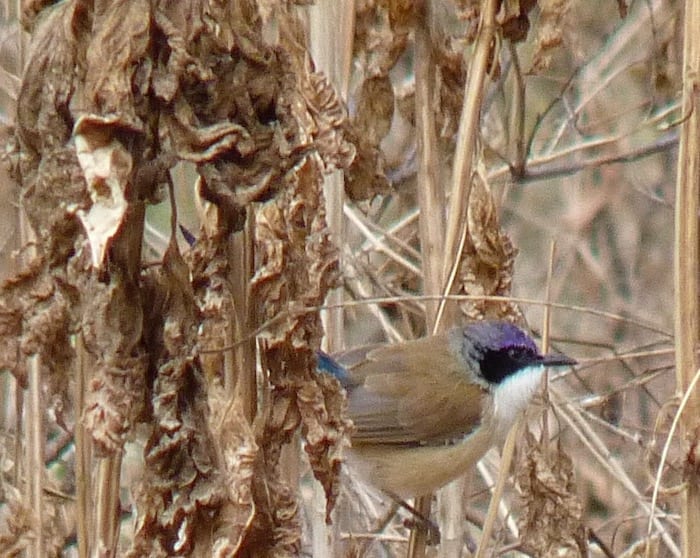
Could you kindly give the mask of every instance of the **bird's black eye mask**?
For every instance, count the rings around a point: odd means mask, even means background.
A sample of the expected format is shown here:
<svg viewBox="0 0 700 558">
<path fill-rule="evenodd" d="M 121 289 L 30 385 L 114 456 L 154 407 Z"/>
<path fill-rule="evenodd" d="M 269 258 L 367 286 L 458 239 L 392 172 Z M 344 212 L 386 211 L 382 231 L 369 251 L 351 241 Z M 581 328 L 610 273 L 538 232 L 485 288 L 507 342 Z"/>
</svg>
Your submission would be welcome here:
<svg viewBox="0 0 700 558">
<path fill-rule="evenodd" d="M 481 375 L 488 382 L 494 384 L 499 384 L 505 379 L 513 374 L 529 365 L 537 363 L 538 354 L 527 347 L 516 346 L 502 349 L 487 349 L 482 352 L 479 361 Z"/>
<path fill-rule="evenodd" d="M 483 379 L 491 384 L 499 384 L 508 377 L 531 364 L 537 363 L 541 358 L 534 342 L 527 334 L 517 327 L 507 322 L 482 321 L 473 323 L 463 329 L 462 352 L 466 361 L 474 366 L 478 366 L 478 371 Z"/>
</svg>

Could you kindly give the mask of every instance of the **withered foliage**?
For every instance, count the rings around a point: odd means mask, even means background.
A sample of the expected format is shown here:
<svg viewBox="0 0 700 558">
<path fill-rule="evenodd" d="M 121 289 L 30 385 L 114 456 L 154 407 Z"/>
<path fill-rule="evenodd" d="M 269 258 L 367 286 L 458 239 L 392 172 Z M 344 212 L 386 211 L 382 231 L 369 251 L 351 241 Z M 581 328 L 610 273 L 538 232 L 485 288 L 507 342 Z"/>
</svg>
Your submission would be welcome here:
<svg viewBox="0 0 700 558">
<path fill-rule="evenodd" d="M 7 516 L 8 520 L 0 533 L 0 546 L 3 550 L 3 554 L 9 557 L 13 557 L 20 556 L 25 549 L 29 546 L 31 535 L 31 514 L 24 502 L 18 489 L 11 486 L 3 486 L 3 493 L 4 501 L 10 512 Z"/>
<path fill-rule="evenodd" d="M 337 385 L 314 374 L 315 355 L 322 333 L 317 313 L 289 309 L 319 306 L 338 278 L 337 253 L 328 236 L 321 185 L 325 171 L 343 168 L 362 188 L 349 188 L 351 197 L 369 197 L 385 186 L 377 148 L 359 146 L 336 93 L 307 57 L 305 33 L 291 3 L 189 1 L 172 3 L 124 0 L 107 4 L 73 1 L 46 8 L 40 2 L 27 3 L 23 22 L 33 33 L 31 53 L 19 98 L 14 142 L 8 160 L 22 191 L 23 204 L 37 238 L 34 255 L 27 251 L 23 270 L 3 285 L 0 301 L 1 364 L 25 384 L 25 356 L 39 354 L 48 398 L 60 393 L 70 410 L 68 391 L 78 359 L 70 338 L 80 334 L 88 363 L 86 407 L 72 410 L 91 434 L 95 456 L 119 455 L 138 423 L 147 434 L 143 479 L 136 491 L 137 523 L 130 556 L 162 556 L 214 550 L 214 555 L 297 553 L 301 534 L 294 488 L 280 479 L 278 453 L 301 424 L 313 469 L 328 494 L 330 511 L 337 491 L 335 484 L 349 425 L 342 417 L 342 399 Z M 224 387 L 222 358 L 200 354 L 199 349 L 223 348 L 233 314 L 250 315 L 235 296 L 229 280 L 240 264 L 228 248 L 233 235 L 241 234 L 250 214 L 255 275 L 249 293 L 258 322 L 276 320 L 265 332 L 261 358 L 269 372 L 271 396 L 256 430 L 231 386 Z M 193 250 L 184 259 L 173 236 L 160 267 L 143 269 L 141 251 L 146 206 L 161 199 L 172 167 L 180 160 L 196 164 L 199 197 L 214 213 Z M 234 370 L 234 376 L 251 378 L 250 370 Z"/>
<path fill-rule="evenodd" d="M 501 228 L 498 208 L 483 173 L 477 172 L 473 179 L 467 215 L 467 222 L 464 245 L 459 273 L 459 292 L 470 295 L 507 296 L 511 293 L 511 286 L 517 249 L 513 245 L 509 237 Z M 463 313 L 473 319 L 518 317 L 520 313 L 516 304 L 507 302 L 482 301 L 469 301 L 462 304 Z"/>
<path fill-rule="evenodd" d="M 26 500 L 19 490 L 7 483 L 3 483 L 0 487 L 3 498 L 3 505 L 7 505 L 8 513 L 4 514 L 3 520 L 0 530 L 0 547 L 3 557 L 11 558 L 25 556 L 31 548 L 33 536 L 33 511 L 27 507 Z M 45 521 L 46 539 L 46 554 L 50 556 L 61 556 L 64 544 L 64 534 L 70 521 L 63 512 L 63 503 L 59 499 L 47 498 L 42 514 Z"/>
<path fill-rule="evenodd" d="M 536 50 L 533 59 L 533 71 L 540 72 L 548 68 L 551 63 L 552 54 L 553 50 L 560 46 L 565 39 L 566 35 L 570 32 L 568 25 L 566 16 L 570 8 L 570 0 L 546 0 L 540 2 L 541 13 L 535 41 Z M 623 11 L 621 7 L 621 16 L 624 17 Z M 625 3 L 620 3 L 621 6 Z"/>
<path fill-rule="evenodd" d="M 466 71 L 463 48 L 465 43 L 473 41 L 480 14 L 480 2 L 457 2 L 439 0 L 431 3 L 365 1 L 358 6 L 355 39 L 356 56 L 362 65 L 364 80 L 358 88 L 357 107 L 353 122 L 361 124 L 367 138 L 380 142 L 388 130 L 386 107 L 393 103 L 393 93 L 388 93 L 386 85 L 389 73 L 406 53 L 409 31 L 417 25 L 426 25 L 431 38 L 432 58 L 436 63 L 434 70 L 435 85 L 433 110 L 436 130 L 445 154 L 452 151 L 462 109 Z M 474 295 L 509 295 L 517 251 L 500 225 L 499 212 L 484 172 L 473 172 L 471 193 L 469 198 L 465 240 L 460 259 L 455 293 Z M 504 34 L 513 41 L 523 41 L 529 28 L 529 14 L 535 2 L 503 3 L 496 18 Z M 486 302 L 462 304 L 462 311 L 470 319 L 516 317 L 520 315 L 514 304 Z M 412 97 L 402 99 L 402 115 L 412 122 Z M 496 78 L 496 69 L 492 67 L 492 78 Z M 519 29 L 516 37 L 514 27 Z"/>
<path fill-rule="evenodd" d="M 17 106 L 16 128 L 5 152 L 36 241 L 22 250 L 21 269 L 0 289 L 0 365 L 26 386 L 26 357 L 39 356 L 45 400 L 61 400 L 64 412 L 89 432 L 91 458 L 115 458 L 135 436 L 145 437 L 144 468 L 133 495 L 136 521 L 128 556 L 216 555 L 263 556 L 299 555 L 302 533 L 297 488 L 284 474 L 281 453 L 300 430 L 311 469 L 327 495 L 327 521 L 338 497 L 338 474 L 352 425 L 344 416 L 344 401 L 336 380 L 315 373 L 316 354 L 323 332 L 317 309 L 340 280 L 337 249 L 327 228 L 322 181 L 334 169 L 344 172 L 346 195 L 353 201 L 369 200 L 389 189 L 382 144 L 396 119 L 393 70 L 411 58 L 411 36 L 417 25 L 429 26 L 434 70 L 434 117 L 443 160 L 449 161 L 462 108 L 466 70 L 463 48 L 475 38 L 481 2 L 433 1 L 426 24 L 426 4 L 413 0 L 357 2 L 354 43 L 355 97 L 350 116 L 335 90 L 309 57 L 300 0 L 181 1 L 119 0 L 112 2 L 66 1 L 55 5 L 35 0 L 24 3 L 23 24 L 32 34 L 32 46 Z M 472 295 L 509 295 L 516 250 L 500 226 L 499 211 L 484 173 L 474 172 L 455 290 Z M 545 507 L 528 509 L 528 525 L 554 524 L 558 506 L 571 489 L 569 471 L 555 462 L 547 476 L 537 470 L 543 459 L 531 459 L 527 486 Z M 196 170 L 196 196 L 202 210 L 202 225 L 186 254 L 176 240 L 177 214 L 171 169 L 184 162 Z M 173 215 L 170 241 L 160 263 L 144 266 L 142 250 L 147 206 L 161 201 L 169 192 Z M 534 1 L 503 3 L 498 16 L 501 35 L 515 42 L 527 37 Z M 17 507 L 16 521 L 0 539 L 5 548 L 20 548 L 32 534 L 26 510 Z M 509 304 L 472 303 L 461 308 L 467 317 L 513 317 L 518 311 Z M 71 534 L 50 516 L 44 524 L 54 555 Z M 254 355 L 238 350 L 257 333 L 258 370 Z M 86 385 L 83 408 L 72 407 L 77 383 Z M 414 121 L 410 90 L 403 98 L 403 118 Z M 490 78 L 499 77 L 497 44 L 493 44 Z M 566 12 L 551 3 L 551 27 Z M 555 540 L 548 530 L 544 541 L 526 539 L 533 549 Z M 561 544 L 580 543 L 572 519 L 571 536 Z M 558 36 L 541 40 L 543 50 L 557 44 Z M 87 490 L 94 503 L 98 486 Z"/>
<path fill-rule="evenodd" d="M 334 284 L 337 277 L 337 260 L 325 226 L 325 213 L 318 189 L 312 187 L 319 179 L 319 161 L 309 157 L 285 176 L 287 187 L 279 198 L 263 206 L 256 216 L 256 243 L 259 248 L 260 259 L 250 287 L 253 297 L 259 304 L 257 314 L 267 321 L 284 314 L 284 319 L 273 322 L 262 335 L 264 364 L 268 368 L 273 389 L 268 424 L 263 433 L 260 466 L 277 468 L 282 444 L 287 443 L 301 421 L 306 440 L 306 449 L 316 476 L 322 482 L 331 507 L 338 491 L 334 483 L 340 465 L 339 450 L 345 441 L 349 426 L 341 417 L 342 401 L 335 386 L 312 372 L 315 356 L 312 348 L 320 343 L 321 328 L 318 314 L 295 313 L 291 301 L 303 308 L 314 303 Z M 299 544 L 274 514 L 267 518 L 274 529 L 282 529 L 285 551 Z M 281 499 L 272 509 L 286 509 L 293 515 L 287 490 L 271 490 L 263 486 L 261 490 L 271 492 L 271 499 L 278 495 Z"/>
<path fill-rule="evenodd" d="M 520 520 L 521 540 L 524 547 L 533 555 L 545 557 L 564 556 L 577 557 L 587 555 L 586 530 L 583 521 L 583 508 L 575 489 L 572 460 L 557 445 L 548 450 L 541 447 L 529 431 L 525 445 L 527 450 L 517 468 L 517 482 L 520 489 L 525 512 Z"/>
</svg>

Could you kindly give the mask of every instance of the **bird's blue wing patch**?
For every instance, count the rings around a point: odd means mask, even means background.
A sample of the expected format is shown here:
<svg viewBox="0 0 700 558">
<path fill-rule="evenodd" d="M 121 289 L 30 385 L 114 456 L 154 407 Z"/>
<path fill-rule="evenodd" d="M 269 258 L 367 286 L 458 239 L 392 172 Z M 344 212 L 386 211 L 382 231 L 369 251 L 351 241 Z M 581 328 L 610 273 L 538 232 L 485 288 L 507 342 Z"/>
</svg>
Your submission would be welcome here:
<svg viewBox="0 0 700 558">
<path fill-rule="evenodd" d="M 351 379 L 346 368 L 341 365 L 328 354 L 319 350 L 317 353 L 317 367 L 319 371 L 329 374 L 336 378 L 344 388 L 349 387 L 352 383 Z"/>
<path fill-rule="evenodd" d="M 196 236 L 185 227 L 179 223 L 179 228 L 183 237 L 189 246 L 193 247 L 197 240 Z"/>
</svg>

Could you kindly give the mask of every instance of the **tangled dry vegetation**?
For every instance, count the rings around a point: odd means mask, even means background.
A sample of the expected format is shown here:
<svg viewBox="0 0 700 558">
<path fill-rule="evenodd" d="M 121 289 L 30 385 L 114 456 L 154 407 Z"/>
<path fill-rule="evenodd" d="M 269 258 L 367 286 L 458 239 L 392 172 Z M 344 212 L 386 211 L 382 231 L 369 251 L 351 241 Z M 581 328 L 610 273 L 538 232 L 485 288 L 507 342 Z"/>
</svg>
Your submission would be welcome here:
<svg viewBox="0 0 700 558">
<path fill-rule="evenodd" d="M 489 453 L 472 480 L 442 492 L 432 510 L 443 529 L 441 557 L 467 552 L 540 556 L 677 556 L 681 543 L 681 483 L 687 472 L 683 437 L 666 441 L 678 407 L 673 369 L 673 190 L 681 107 L 682 6 L 670 1 L 627 2 L 462 0 L 321 2 L 317 7 L 289 0 L 52 2 L 24 1 L 19 15 L 6 3 L 0 48 L 4 156 L 0 312 L 1 423 L 0 554 L 11 556 L 167 556 L 406 555 L 409 531 L 370 494 L 345 480 L 340 467 L 350 428 L 337 384 L 315 373 L 315 352 L 326 332 L 329 348 L 417 337 L 468 318 L 498 317 L 527 322 L 547 340 L 582 362 L 575 372 L 550 378 L 549 386 L 497 487 L 498 455 Z M 414 534 L 408 553 L 420 557 L 423 541 Z"/>
</svg>

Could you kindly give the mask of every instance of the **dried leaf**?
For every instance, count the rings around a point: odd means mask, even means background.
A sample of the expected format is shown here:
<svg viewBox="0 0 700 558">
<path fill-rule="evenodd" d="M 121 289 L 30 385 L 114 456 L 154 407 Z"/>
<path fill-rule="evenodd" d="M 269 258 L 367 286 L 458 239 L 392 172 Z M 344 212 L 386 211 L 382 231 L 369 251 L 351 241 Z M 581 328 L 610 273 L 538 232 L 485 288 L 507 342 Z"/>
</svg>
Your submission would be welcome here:
<svg viewBox="0 0 700 558">
<path fill-rule="evenodd" d="M 75 216 L 76 212 L 88 208 L 91 203 L 79 163 L 73 146 L 60 146 L 47 151 L 36 166 L 24 165 L 22 172 L 22 197 L 27 216 L 34 232 L 38 237 L 41 249 L 46 255 L 48 265 L 61 268 L 76 251 L 76 245 L 82 244 L 81 227 Z"/>
<path fill-rule="evenodd" d="M 217 379 L 221 380 L 225 365 L 225 351 L 217 352 L 215 351 L 231 344 L 231 316 L 236 316 L 229 280 L 229 247 L 228 236 L 221 237 L 218 233 L 230 229 L 223 219 L 219 219 L 220 214 L 215 205 L 209 203 L 212 220 L 207 221 L 202 235 L 188 255 L 189 266 L 192 271 L 192 281 L 196 300 L 202 320 L 198 330 L 199 336 L 198 345 L 207 350 L 200 355 L 201 366 L 205 377 L 210 385 Z"/>
<path fill-rule="evenodd" d="M 30 222 L 51 265 L 61 266 L 75 250 L 75 241 L 79 233 L 79 227 L 74 218 L 75 211 L 89 206 L 90 202 L 74 148 L 69 142 L 73 127 L 69 106 L 80 82 L 79 70 L 82 66 L 77 46 L 85 15 L 79 3 L 63 3 L 50 10 L 35 32 L 18 102 L 16 132 L 19 151 L 15 158 L 19 163 L 14 173 L 22 189 L 23 204 Z"/>
<path fill-rule="evenodd" d="M 309 157 L 289 172 L 285 178 L 286 187 L 276 199 L 264 205 L 256 216 L 257 241 L 259 245 L 260 261 L 251 284 L 252 299 L 258 301 L 260 318 L 265 322 L 283 315 L 284 319 L 277 319 L 262 334 L 270 349 L 290 344 L 290 348 L 302 348 L 317 345 L 321 341 L 318 316 L 307 314 L 293 315 L 288 312 L 290 302 L 306 307 L 321 304 L 327 291 L 337 279 L 338 264 L 336 251 L 330 240 L 326 224 L 321 187 L 321 167 L 317 158 Z"/>
<path fill-rule="evenodd" d="M 0 509 L 0 547 L 3 551 L 3 555 L 9 557 L 18 557 L 24 555 L 24 551 L 30 546 L 33 538 L 32 529 L 32 521 L 33 511 L 26 506 L 24 498 L 18 489 L 4 482 L 2 488 L 4 505 Z"/>
<path fill-rule="evenodd" d="M 4 340 L 0 347 L 0 369 L 9 370 L 23 387 L 26 386 L 26 373 L 20 351 L 20 342 L 22 327 L 22 320 L 23 314 L 19 306 L 14 301 L 6 300 L 0 300 L 0 337 Z"/>
<path fill-rule="evenodd" d="M 281 476 L 278 466 L 279 455 L 274 455 L 274 450 L 268 456 L 261 451 L 257 461 L 254 479 L 254 496 L 256 503 L 256 515 L 253 525 L 254 529 L 247 535 L 243 551 L 253 556 L 288 557 L 299 556 L 301 549 L 301 527 L 295 490 L 280 480 Z M 267 447 L 261 446 L 263 450 L 273 450 L 278 447 L 280 442 L 269 443 Z M 275 461 L 266 461 L 270 458 L 275 458 Z"/>
<path fill-rule="evenodd" d="M 24 556 L 31 547 L 36 534 L 34 520 L 35 510 L 29 509 L 26 505 L 26 500 L 18 489 L 8 483 L 1 482 L 0 488 L 3 498 L 3 505 L 0 509 L 0 548 L 4 558 Z M 63 554 L 65 542 L 68 535 L 68 527 L 58 504 L 50 498 L 45 498 L 45 507 L 41 510 L 43 527 L 44 556 L 60 558 Z"/>
<path fill-rule="evenodd" d="M 92 358 L 87 407 L 79 410 L 99 453 L 118 453 L 138 420 L 150 427 L 144 479 L 137 496 L 138 515 L 131 555 L 160 556 L 207 552 L 213 547 L 218 556 L 261 550 L 273 555 L 299 553 L 301 530 L 295 493 L 282 479 L 278 454 L 302 422 L 314 471 L 322 481 L 332 507 L 339 457 L 347 433 L 337 387 L 319 383 L 313 371 L 322 329 L 318 315 L 305 309 L 320 305 L 337 279 L 337 254 L 326 227 L 321 186 L 324 173 L 356 163 L 350 175 L 365 182 L 368 197 L 385 185 L 379 150 L 371 143 L 358 149 L 346 138 L 349 129 L 344 104 L 325 78 L 312 70 L 304 27 L 292 4 L 206 1 L 159 3 L 119 0 L 108 7 L 87 2 L 58 3 L 39 22 L 18 104 L 16 171 L 32 226 L 37 231 L 39 257 L 36 271 L 4 290 L 0 308 L 0 328 L 12 338 L 0 356 L 22 378 L 21 353 L 38 353 L 53 365 L 70 369 L 69 335 L 81 329 L 86 351 Z M 256 437 L 243 417 L 243 401 L 230 408 L 214 390 L 221 372 L 217 358 L 198 359 L 198 342 L 221 346 L 228 343 L 227 312 L 238 312 L 230 297 L 231 254 L 227 246 L 232 233 L 242 229 L 251 208 L 256 208 L 258 272 L 249 289 L 261 314 L 280 320 L 266 333 L 263 359 L 268 362 L 273 392 Z M 155 200 L 171 166 L 180 158 L 196 162 L 201 198 L 214 205 L 216 217 L 186 263 L 172 241 L 159 268 L 143 269 L 141 254 L 145 206 Z M 388 19 L 405 34 L 396 44 L 406 44 L 410 2 L 392 7 Z M 373 143 L 385 133 L 394 101 L 385 94 Z M 272 46 L 263 39 L 272 21 L 280 39 Z M 301 311 L 281 320 L 290 307 Z M 54 400 L 58 381 L 48 395 Z"/>
<path fill-rule="evenodd" d="M 394 111 L 394 94 L 392 85 L 388 75 L 366 79 L 362 85 L 358 98 L 358 108 L 353 124 L 367 135 L 369 142 L 375 146 L 379 144 L 389 131 Z"/>
<path fill-rule="evenodd" d="M 212 444 L 206 421 L 206 389 L 194 359 L 172 357 L 159 367 L 153 390 L 153 416 L 155 423 L 145 450 L 146 467 L 143 480 L 136 494 L 138 518 L 130 556 L 179 555 L 195 552 L 200 531 L 209 531 L 199 519 L 220 507 L 223 496 L 212 453 Z"/>
<path fill-rule="evenodd" d="M 535 49 L 532 62 L 532 71 L 539 74 L 550 67 L 552 55 L 552 50 L 563 44 L 568 28 L 567 17 L 571 8 L 571 0 L 543 0 L 539 2 L 540 14 L 537 30 Z"/>
<path fill-rule="evenodd" d="M 264 205 L 256 215 L 257 244 L 260 261 L 251 285 L 251 299 L 257 302 L 259 315 L 266 320 L 275 319 L 262 335 L 266 341 L 262 359 L 269 371 L 274 390 L 264 429 L 259 442 L 264 458 L 260 463 L 262 484 L 256 484 L 256 501 L 261 508 L 255 524 L 274 531 L 276 542 L 274 552 L 297 552 L 300 535 L 295 503 L 290 498 L 290 489 L 280 480 L 279 461 L 281 445 L 289 442 L 301 418 L 304 430 L 309 436 L 307 446 L 315 473 L 322 482 L 332 501 L 337 463 L 337 448 L 343 445 L 342 422 L 339 406 L 326 408 L 316 384 L 314 348 L 320 343 L 320 321 L 317 313 L 288 313 L 289 307 L 306 307 L 319 305 L 337 278 L 337 254 L 328 237 L 321 186 L 322 166 L 317 156 L 308 156 L 285 175 L 285 186 L 275 199 Z M 287 510 L 285 515 L 262 513 L 266 507 Z"/>
<path fill-rule="evenodd" d="M 67 298 L 62 290 L 52 288 L 46 280 L 33 288 L 24 314 L 23 333 L 21 341 L 21 349 L 24 356 L 39 355 L 43 370 L 42 381 L 49 394 L 59 394 L 68 401 L 69 386 L 67 380 L 74 356 L 69 336 L 76 331 L 76 316 L 72 316 L 74 301 Z M 38 289 L 39 285 L 47 288 L 43 292 Z"/>
<path fill-rule="evenodd" d="M 343 448 L 349 447 L 349 434 L 352 427 L 352 422 L 343 418 L 346 414 L 346 402 L 337 382 L 326 375 L 318 375 L 315 382 L 305 382 L 298 391 L 298 403 L 303 425 L 303 433 L 306 441 L 305 450 L 308 455 L 314 475 L 324 488 L 326 499 L 326 522 L 331 523 L 331 513 L 337 500 L 339 487 L 337 482 L 343 457 Z"/>
<path fill-rule="evenodd" d="M 128 208 L 125 193 L 131 177 L 133 163 L 131 155 L 121 142 L 114 137 L 115 128 L 119 123 L 119 119 L 115 117 L 84 116 L 79 119 L 75 128 L 75 149 L 86 181 L 92 204 L 88 210 L 78 210 L 78 216 L 85 229 L 92 252 L 92 263 L 95 268 L 101 268 L 112 240 L 121 226 Z"/>
<path fill-rule="evenodd" d="M 379 76 L 386 75 L 395 64 L 405 49 L 414 19 L 418 11 L 413 0 L 401 0 L 389 2 L 378 0 L 365 0 L 358 3 L 356 7 L 355 38 L 354 42 L 355 56 L 361 61 L 366 76 Z"/>
<path fill-rule="evenodd" d="M 215 452 L 230 448 L 228 440 L 221 440 L 218 445 L 212 442 L 206 385 L 199 361 L 194 355 L 200 317 L 189 276 L 189 268 L 177 249 L 177 244 L 171 240 L 160 271 L 149 279 L 151 301 L 158 301 L 153 314 L 147 317 L 149 353 L 157 370 L 152 389 L 152 429 L 145 451 L 146 470 L 137 495 L 138 521 L 129 556 L 176 555 L 201 552 L 212 545 L 210 525 L 201 521 L 202 517 L 215 517 L 221 526 L 216 538 L 224 547 L 230 544 L 239 545 L 245 525 L 231 523 L 223 513 L 236 517 L 236 507 L 239 503 L 243 514 L 248 506 L 244 501 L 231 502 L 226 494 L 245 495 L 246 468 L 232 472 L 226 456 L 220 452 L 218 462 Z M 220 401 L 215 409 L 218 419 L 213 425 L 220 429 L 230 424 L 228 415 L 223 415 Z M 255 450 L 244 445 L 235 446 L 243 458 Z M 246 430 L 241 430 L 239 439 L 246 435 Z"/>
<path fill-rule="evenodd" d="M 210 392 L 210 428 L 215 445 L 218 470 L 222 472 L 221 485 L 224 496 L 222 504 L 216 519 L 211 547 L 213 556 L 235 556 L 241 546 L 243 539 L 250 527 L 254 517 L 255 507 L 252 487 L 255 461 L 259 450 L 250 425 L 244 415 L 239 401 L 227 402 L 222 389 L 214 385 Z"/>
<path fill-rule="evenodd" d="M 517 468 L 517 482 L 522 494 L 524 505 L 524 513 L 519 523 L 523 545 L 534 555 L 545 557 L 574 557 L 587 556 L 586 545 L 586 529 L 582 522 L 583 508 L 576 492 L 571 459 L 557 447 L 545 452 L 540 447 L 532 434 L 528 432 L 526 438 L 526 448 L 522 461 Z"/>
<path fill-rule="evenodd" d="M 477 172 L 473 178 L 467 213 L 467 234 L 460 264 L 459 275 L 460 289 L 465 293 L 471 295 L 504 296 L 510 294 L 514 263 L 517 252 L 506 233 L 501 230 L 499 215 L 491 192 L 483 173 Z M 462 304 L 462 308 L 466 315 L 472 319 L 491 318 L 502 318 L 520 315 L 516 305 L 505 302 L 469 301 Z"/>
<path fill-rule="evenodd" d="M 167 131 L 172 142 L 172 147 L 181 159 L 199 163 L 207 162 L 235 151 L 241 155 L 250 155 L 254 150 L 254 144 L 245 128 L 237 124 L 224 122 L 214 124 L 210 126 L 199 126 L 194 122 L 195 118 L 190 106 L 186 104 L 180 96 L 175 103 L 175 109 L 172 115 L 165 115 L 162 124 Z"/>
<path fill-rule="evenodd" d="M 316 131 L 313 137 L 315 146 L 327 169 L 335 168 L 340 169 L 348 168 L 354 160 L 356 153 L 356 149 L 346 136 L 346 128 L 347 116 L 345 107 L 338 95 L 324 75 L 312 72 L 304 71 L 299 84 L 300 93 L 306 102 L 307 109 L 314 118 L 314 125 Z"/>
<path fill-rule="evenodd" d="M 521 0 L 517 2 L 505 2 L 497 18 L 498 23 L 501 25 L 503 36 L 514 43 L 524 41 L 530 28 L 529 13 L 537 4 L 536 0 Z"/>
<path fill-rule="evenodd" d="M 0 366 L 12 371 L 19 383 L 24 386 L 26 379 L 25 359 L 30 355 L 39 355 L 43 370 L 43 380 L 49 394 L 60 393 L 65 396 L 68 389 L 68 380 L 66 376 L 71 367 L 74 354 L 70 341 L 70 335 L 75 332 L 77 321 L 76 295 L 66 283 L 48 275 L 45 260 L 37 257 L 28 262 L 28 266 L 0 285 L 0 335 L 3 341 L 0 351 Z"/>
<path fill-rule="evenodd" d="M 39 283 L 41 290 L 46 288 L 42 284 L 43 259 L 34 258 L 24 270 L 20 270 L 17 274 L 2 283 L 0 293 L 0 336 L 4 341 L 0 350 L 0 367 L 11 371 L 22 387 L 26 386 L 26 370 L 23 356 L 20 350 L 24 328 L 24 317 L 31 314 L 31 300 L 35 298 L 30 295 L 35 284 Z"/>
<path fill-rule="evenodd" d="M 151 2 L 147 0 L 117 0 L 110 3 L 109 9 L 94 11 L 92 29 L 86 51 L 85 95 L 87 104 L 96 114 L 103 115 L 106 121 L 102 124 L 136 133 L 144 131 L 144 121 L 141 114 L 143 99 L 149 88 L 150 59 L 148 55 L 151 39 Z M 99 144 L 110 143 L 111 138 Z M 78 122 L 77 127 L 81 125 L 82 117 Z M 77 134 L 85 132 L 76 129 Z"/>
<path fill-rule="evenodd" d="M 65 148 L 72 131 L 74 121 L 70 116 L 69 108 L 72 98 L 81 87 L 81 72 L 84 68 L 83 54 L 78 50 L 86 27 L 84 6 L 79 2 L 65 2 L 57 5 L 47 13 L 35 31 L 17 106 L 17 134 L 25 154 L 26 163 L 35 167 L 38 163 L 38 153 L 47 154 L 54 148 Z M 23 176 L 30 176 L 29 172 L 24 171 Z"/>
<path fill-rule="evenodd" d="M 83 419 L 85 427 L 92 437 L 98 455 L 102 456 L 122 452 L 128 434 L 133 426 L 133 421 L 144 391 L 145 358 L 120 359 L 119 363 L 97 362 L 95 374 L 89 385 L 89 392 Z"/>
<path fill-rule="evenodd" d="M 379 145 L 390 129 L 394 111 L 394 94 L 389 76 L 385 75 L 365 80 L 362 86 L 357 114 L 346 127 L 346 137 L 355 146 L 356 154 L 350 165 L 345 172 L 345 189 L 349 198 L 355 201 L 370 199 L 377 195 L 386 193 L 390 190 L 383 166 L 383 157 Z"/>
<path fill-rule="evenodd" d="M 121 451 L 127 435 L 144 402 L 145 380 L 147 361 L 138 347 L 143 331 L 143 314 L 136 286 L 121 280 L 115 273 L 109 286 L 93 285 L 90 302 L 87 306 L 83 320 L 84 343 L 87 351 L 95 360 L 96 372 L 89 384 L 90 391 L 86 405 L 84 421 L 101 453 L 109 454 Z"/>
<path fill-rule="evenodd" d="M 390 192 L 390 185 L 384 171 L 382 154 L 378 147 L 371 144 L 363 138 L 362 132 L 350 125 L 346 128 L 346 136 L 354 145 L 357 151 L 356 155 L 351 165 L 345 172 L 345 190 L 348 197 L 354 201 L 359 201 L 371 199 L 375 196 Z"/>
<path fill-rule="evenodd" d="M 405 52 L 418 9 L 412 0 L 389 2 L 366 0 L 356 6 L 354 54 L 361 78 L 359 86 L 357 113 L 350 124 L 346 125 L 346 137 L 355 146 L 356 154 L 352 163 L 345 173 L 345 187 L 348 197 L 355 201 L 367 200 L 389 191 L 389 184 L 384 171 L 384 161 L 379 145 L 382 138 L 388 133 L 394 113 L 394 97 L 389 72 Z"/>
<path fill-rule="evenodd" d="M 467 73 L 462 52 L 446 46 L 435 51 L 433 55 L 437 63 L 436 77 L 438 86 L 437 91 L 439 101 L 435 110 L 435 119 L 440 138 L 451 142 L 458 130 L 459 124 L 458 116 L 462 110 L 464 90 Z"/>
</svg>

